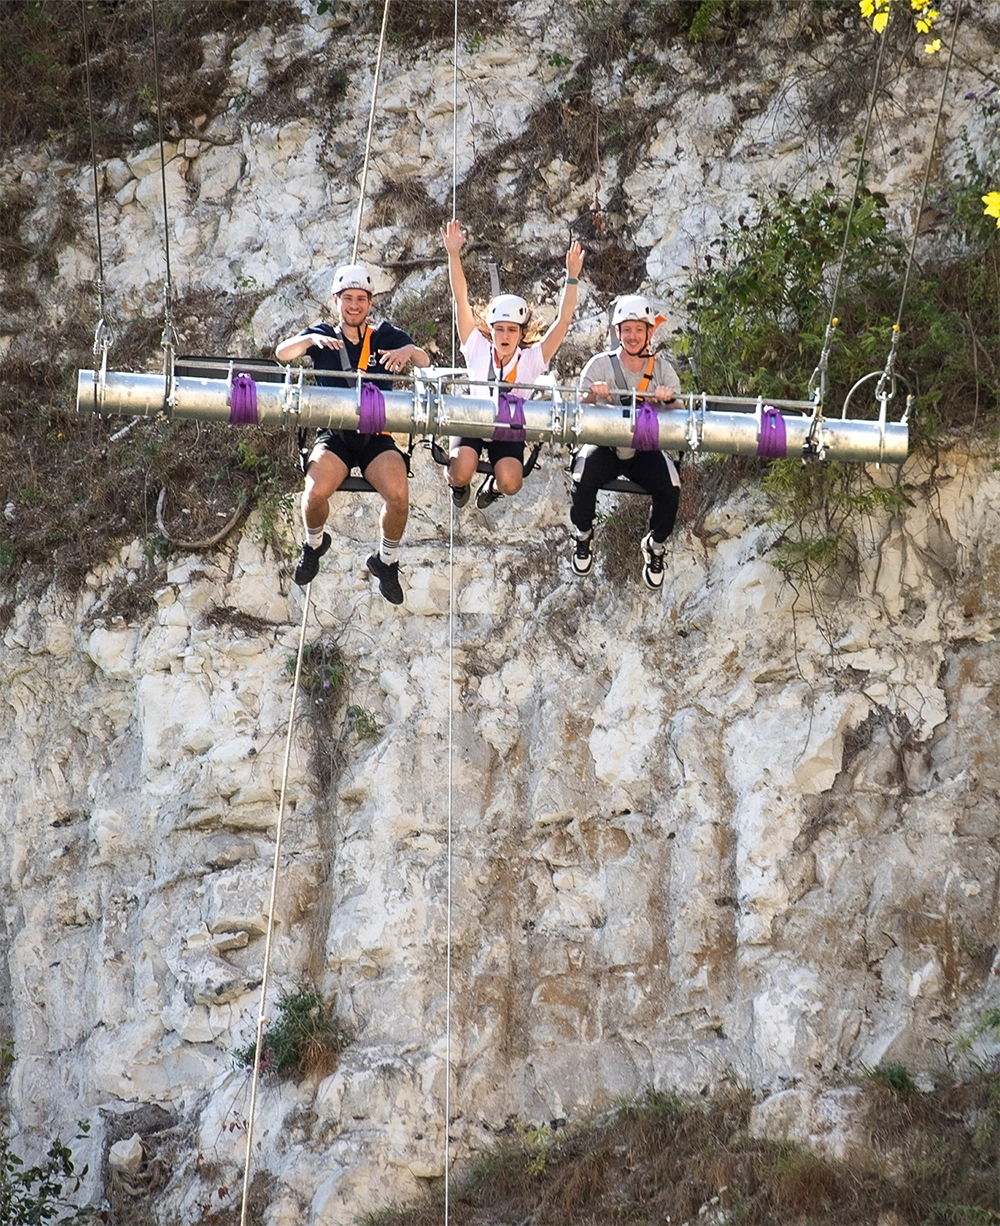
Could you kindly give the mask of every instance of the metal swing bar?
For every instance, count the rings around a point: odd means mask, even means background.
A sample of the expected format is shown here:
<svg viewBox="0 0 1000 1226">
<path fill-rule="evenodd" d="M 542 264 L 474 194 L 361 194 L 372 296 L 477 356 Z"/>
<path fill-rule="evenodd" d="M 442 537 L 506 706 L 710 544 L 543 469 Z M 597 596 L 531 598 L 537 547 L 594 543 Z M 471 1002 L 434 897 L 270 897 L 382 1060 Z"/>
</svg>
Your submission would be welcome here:
<svg viewBox="0 0 1000 1226">
<path fill-rule="evenodd" d="M 692 393 L 682 397 L 685 408 L 655 410 L 658 449 L 738 455 L 760 455 L 764 416 L 780 414 L 784 427 L 786 456 L 802 455 L 844 462 L 903 463 L 908 453 L 908 423 L 823 417 L 819 401 L 769 400 Z M 232 379 L 157 373 L 118 373 L 88 370 L 78 372 L 77 410 L 101 415 L 156 416 L 227 422 L 232 421 Z M 458 434 L 489 439 L 500 424 L 495 401 L 445 392 L 444 388 L 472 382 L 449 371 L 428 370 L 414 372 L 410 390 L 384 389 L 386 431 L 435 437 Z M 641 404 L 606 406 L 581 403 L 576 387 L 531 388 L 533 395 L 549 392 L 553 398 L 524 400 L 525 441 L 558 444 L 592 444 L 616 447 L 631 447 Z M 256 419 L 257 423 L 357 430 L 360 417 L 360 374 L 352 387 L 307 386 L 304 367 L 284 367 L 281 382 L 263 381 L 256 384 Z M 233 358 L 234 368 L 242 372 L 254 364 Z M 397 385 L 403 381 L 395 375 L 384 382 Z M 364 381 L 379 381 L 367 374 Z"/>
</svg>

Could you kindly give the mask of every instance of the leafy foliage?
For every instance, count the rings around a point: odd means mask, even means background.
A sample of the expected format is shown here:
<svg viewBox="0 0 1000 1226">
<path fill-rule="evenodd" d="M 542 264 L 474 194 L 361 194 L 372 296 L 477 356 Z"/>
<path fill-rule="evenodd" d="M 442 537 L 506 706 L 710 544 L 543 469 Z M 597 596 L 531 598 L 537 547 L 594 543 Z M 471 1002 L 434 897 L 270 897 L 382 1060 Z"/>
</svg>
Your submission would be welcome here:
<svg viewBox="0 0 1000 1226">
<path fill-rule="evenodd" d="M 825 410 L 835 414 L 856 382 L 884 366 L 900 305 L 904 304 L 902 341 L 897 369 L 907 388 L 918 396 L 917 419 L 924 433 L 973 421 L 977 404 L 1000 416 L 1000 369 L 985 355 L 1000 350 L 1000 311 L 995 304 L 1000 282 L 1000 241 L 970 208 L 984 172 L 969 152 L 977 179 L 943 191 L 936 207 L 965 226 L 965 251 L 912 271 L 906 284 L 907 249 L 901 237 L 889 230 L 883 197 L 862 189 L 853 210 L 832 183 L 800 199 L 784 188 L 761 204 L 757 217 L 740 216 L 738 226 L 717 239 L 689 279 L 688 308 L 694 322 L 677 347 L 693 359 L 702 388 L 719 393 L 805 400 L 823 346 L 832 303 L 838 320 L 829 362 L 830 382 Z"/>
<path fill-rule="evenodd" d="M 277 1018 L 265 1028 L 262 1038 L 261 1073 L 277 1076 L 286 1076 L 318 1072 L 326 1074 L 335 1068 L 341 1052 L 350 1041 L 350 1034 L 345 1024 L 331 1014 L 318 990 L 312 987 L 305 987 L 293 993 L 284 993 L 277 1001 Z M 253 1068 L 256 1052 L 256 1042 L 251 1042 L 233 1052 L 237 1066 Z"/>
<path fill-rule="evenodd" d="M 68 1198 L 78 1191 L 89 1168 L 76 1169 L 71 1148 L 58 1139 L 53 1142 L 41 1164 L 28 1167 L 11 1147 L 6 1116 L 0 1119 L 0 1226 L 67 1226 L 88 1221 L 91 1215 L 87 1207 L 73 1204 Z M 89 1131 L 89 1121 L 80 1121 L 77 1139 L 85 1139 Z M 6 1065 L 11 1057 L 6 1050 L 0 1053 L 0 1066 Z"/>
</svg>

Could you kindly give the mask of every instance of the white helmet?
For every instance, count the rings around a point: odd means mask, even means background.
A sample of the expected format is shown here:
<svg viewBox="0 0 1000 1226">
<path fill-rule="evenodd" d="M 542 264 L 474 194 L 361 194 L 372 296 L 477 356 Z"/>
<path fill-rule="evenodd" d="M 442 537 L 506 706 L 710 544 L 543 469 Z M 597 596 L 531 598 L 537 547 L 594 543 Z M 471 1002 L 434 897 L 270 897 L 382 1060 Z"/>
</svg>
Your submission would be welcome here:
<svg viewBox="0 0 1000 1226">
<path fill-rule="evenodd" d="M 334 275 L 332 293 L 336 295 L 347 289 L 361 289 L 373 294 L 373 282 L 368 270 L 362 265 L 353 264 L 338 267 Z"/>
<path fill-rule="evenodd" d="M 528 303 L 518 295 L 504 294 L 493 298 L 489 304 L 486 315 L 486 322 L 489 327 L 498 322 L 512 322 L 523 326 L 527 324 L 529 315 Z"/>
<path fill-rule="evenodd" d="M 613 327 L 627 321 L 640 321 L 655 327 L 656 313 L 647 299 L 639 295 L 626 295 L 617 299 L 614 304 L 611 322 Z"/>
</svg>

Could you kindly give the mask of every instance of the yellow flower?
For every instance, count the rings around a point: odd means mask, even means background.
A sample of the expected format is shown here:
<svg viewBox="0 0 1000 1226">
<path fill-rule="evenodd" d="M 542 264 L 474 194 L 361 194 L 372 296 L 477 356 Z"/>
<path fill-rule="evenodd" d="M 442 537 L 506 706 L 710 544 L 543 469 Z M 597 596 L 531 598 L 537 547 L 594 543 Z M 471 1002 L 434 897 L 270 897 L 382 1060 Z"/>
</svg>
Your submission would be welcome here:
<svg viewBox="0 0 1000 1226">
<path fill-rule="evenodd" d="M 942 43 L 940 39 L 934 39 L 933 41 L 925 44 L 924 49 L 927 54 L 933 54 L 937 52 L 941 49 Z"/>
<path fill-rule="evenodd" d="M 982 201 L 986 206 L 983 213 L 987 216 L 995 217 L 997 220 L 997 227 L 1000 228 L 1000 191 L 993 191 L 981 197 Z"/>
<path fill-rule="evenodd" d="M 912 10 L 916 11 L 920 11 L 927 7 L 927 0 L 910 0 Z"/>
<path fill-rule="evenodd" d="M 931 22 L 922 18 L 916 21 L 915 25 L 918 32 L 924 34 L 930 33 L 931 27 Z"/>
<path fill-rule="evenodd" d="M 889 18 L 889 0 L 859 0 L 859 6 L 862 17 L 871 19 L 874 31 L 881 34 L 887 26 Z"/>
</svg>

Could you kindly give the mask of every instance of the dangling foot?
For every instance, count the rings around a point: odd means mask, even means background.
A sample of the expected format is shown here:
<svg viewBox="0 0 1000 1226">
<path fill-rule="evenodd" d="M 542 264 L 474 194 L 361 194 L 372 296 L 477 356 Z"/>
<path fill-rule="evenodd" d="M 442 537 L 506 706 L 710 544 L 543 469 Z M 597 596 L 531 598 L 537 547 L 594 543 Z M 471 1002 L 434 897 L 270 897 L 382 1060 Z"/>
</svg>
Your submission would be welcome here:
<svg viewBox="0 0 1000 1226">
<path fill-rule="evenodd" d="M 470 498 L 471 486 L 467 484 L 463 486 L 451 486 L 451 492 L 452 502 L 456 509 L 466 506 Z"/>
<path fill-rule="evenodd" d="M 643 570 L 643 579 L 647 587 L 653 590 L 661 590 L 664 576 L 665 545 L 654 543 L 650 532 L 643 539 L 641 543 L 641 550 L 644 561 Z"/>
<path fill-rule="evenodd" d="M 385 599 L 391 603 L 398 605 L 402 604 L 404 599 L 403 593 L 399 580 L 399 562 L 394 562 L 390 564 L 385 562 L 376 554 L 372 554 L 367 559 L 366 564 L 367 568 L 379 581 L 380 592 Z"/>
<path fill-rule="evenodd" d="M 310 546 L 308 542 L 304 543 L 300 559 L 296 566 L 293 577 L 296 584 L 304 588 L 315 578 L 319 568 L 319 559 L 329 550 L 331 543 L 331 537 L 328 533 L 324 533 L 320 544 L 315 547 Z"/>
<path fill-rule="evenodd" d="M 594 543 L 593 534 L 591 533 L 586 536 L 577 535 L 574 540 L 574 549 L 571 562 L 574 573 L 581 576 L 589 574 L 592 568 Z"/>
<path fill-rule="evenodd" d="M 496 487 L 495 480 L 492 475 L 488 477 L 479 490 L 476 497 L 476 504 L 479 509 L 485 509 L 504 496 Z"/>
</svg>

